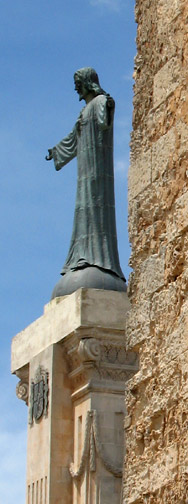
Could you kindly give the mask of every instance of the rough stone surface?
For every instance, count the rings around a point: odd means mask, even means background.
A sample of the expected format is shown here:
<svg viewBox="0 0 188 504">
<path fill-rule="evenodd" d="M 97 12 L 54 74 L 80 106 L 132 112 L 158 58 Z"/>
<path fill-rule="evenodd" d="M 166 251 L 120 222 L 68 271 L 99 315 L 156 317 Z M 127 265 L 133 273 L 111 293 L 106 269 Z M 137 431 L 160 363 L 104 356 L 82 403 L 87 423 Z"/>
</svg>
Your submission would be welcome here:
<svg viewBox="0 0 188 504">
<path fill-rule="evenodd" d="M 136 0 L 135 13 L 138 25 L 137 36 L 137 54 L 135 60 L 135 73 L 133 127 L 131 138 L 131 164 L 129 172 L 129 232 L 132 249 L 130 261 L 133 271 L 130 276 L 128 290 L 131 303 L 131 308 L 126 321 L 126 342 L 127 350 L 137 352 L 139 359 L 139 372 L 126 384 L 126 404 L 127 414 L 124 425 L 126 434 L 126 453 L 124 471 L 123 500 L 124 504 L 186 504 L 188 500 L 188 475 L 187 470 L 188 458 L 187 454 L 188 440 L 187 428 L 188 424 L 188 374 L 187 370 L 188 354 L 188 175 L 188 94 L 187 90 L 188 74 L 187 60 L 188 50 L 188 7 L 187 0 Z"/>
<path fill-rule="evenodd" d="M 180 64 L 179 57 L 172 57 L 157 73 L 154 78 L 153 91 L 153 102 L 154 108 L 161 104 L 161 102 L 165 101 L 168 96 L 173 92 L 174 92 L 179 82 Z"/>
</svg>

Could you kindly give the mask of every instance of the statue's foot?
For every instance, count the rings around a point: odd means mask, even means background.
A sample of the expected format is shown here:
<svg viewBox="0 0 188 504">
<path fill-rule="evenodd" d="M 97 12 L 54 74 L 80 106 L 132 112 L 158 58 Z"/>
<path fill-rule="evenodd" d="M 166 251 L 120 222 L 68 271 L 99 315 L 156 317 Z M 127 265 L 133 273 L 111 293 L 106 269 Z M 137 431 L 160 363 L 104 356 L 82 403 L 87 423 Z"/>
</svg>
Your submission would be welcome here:
<svg viewBox="0 0 188 504">
<path fill-rule="evenodd" d="M 53 298 L 63 296 L 70 294 L 74 292 L 81 287 L 86 288 L 100 289 L 107 290 L 112 290 L 117 291 L 126 292 L 127 288 L 124 280 L 120 278 L 112 272 L 105 270 L 103 270 L 95 266 L 90 266 L 85 268 L 84 268 L 73 271 L 70 271 L 63 275 L 55 286 L 53 290 L 51 299 L 55 299 Z"/>
</svg>

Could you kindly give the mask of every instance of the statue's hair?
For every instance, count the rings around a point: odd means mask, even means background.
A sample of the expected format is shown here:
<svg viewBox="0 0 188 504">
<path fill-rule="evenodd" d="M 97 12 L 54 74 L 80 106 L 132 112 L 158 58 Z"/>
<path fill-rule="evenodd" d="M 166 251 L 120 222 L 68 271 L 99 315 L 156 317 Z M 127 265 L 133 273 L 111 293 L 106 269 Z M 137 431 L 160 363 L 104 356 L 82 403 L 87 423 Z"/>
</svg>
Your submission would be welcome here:
<svg viewBox="0 0 188 504">
<path fill-rule="evenodd" d="M 85 87 L 89 92 L 93 92 L 96 96 L 101 94 L 106 95 L 108 94 L 101 88 L 97 72 L 91 67 L 84 67 L 75 72 L 74 77 L 78 77 L 83 83 Z"/>
</svg>

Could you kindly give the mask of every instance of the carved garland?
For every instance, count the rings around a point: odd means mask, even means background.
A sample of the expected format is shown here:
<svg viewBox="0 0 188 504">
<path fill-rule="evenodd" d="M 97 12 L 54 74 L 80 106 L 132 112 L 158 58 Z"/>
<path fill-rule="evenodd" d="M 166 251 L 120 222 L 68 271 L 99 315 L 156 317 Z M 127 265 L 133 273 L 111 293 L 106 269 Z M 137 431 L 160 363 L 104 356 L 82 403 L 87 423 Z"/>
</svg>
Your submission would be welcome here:
<svg viewBox="0 0 188 504">
<path fill-rule="evenodd" d="M 87 412 L 87 414 L 85 426 L 85 430 L 84 445 L 80 463 L 79 467 L 77 471 L 74 470 L 74 465 L 75 464 L 71 463 L 70 468 L 70 473 L 73 478 L 79 478 L 83 475 L 87 459 L 89 455 L 89 463 L 91 472 L 95 472 L 96 468 L 96 453 L 97 453 L 106 469 L 110 472 L 117 477 L 122 477 L 122 470 L 113 464 L 113 462 L 109 461 L 103 451 L 100 440 L 99 436 L 99 432 L 97 414 L 97 410 L 92 410 Z"/>
</svg>

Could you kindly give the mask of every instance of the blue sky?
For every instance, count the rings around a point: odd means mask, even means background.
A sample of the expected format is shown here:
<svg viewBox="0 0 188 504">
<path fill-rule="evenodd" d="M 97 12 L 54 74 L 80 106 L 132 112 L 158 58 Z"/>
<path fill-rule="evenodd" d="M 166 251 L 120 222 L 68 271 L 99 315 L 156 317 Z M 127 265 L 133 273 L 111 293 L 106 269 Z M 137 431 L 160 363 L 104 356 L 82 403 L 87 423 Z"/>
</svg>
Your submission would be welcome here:
<svg viewBox="0 0 188 504">
<path fill-rule="evenodd" d="M 68 251 L 72 227 L 76 186 L 76 161 L 72 161 L 60 172 L 55 172 L 53 162 L 47 163 L 44 159 L 48 148 L 53 146 L 71 130 L 82 107 L 74 90 L 73 75 L 76 70 L 84 66 L 93 66 L 99 74 L 101 86 L 114 97 L 116 104 L 114 155 L 116 198 L 116 212 L 120 262 L 126 278 L 129 274 L 128 261 L 130 255 L 127 232 L 127 173 L 129 162 L 129 147 L 132 112 L 133 60 L 136 52 L 135 45 L 136 26 L 134 22 L 134 0 L 31 0 L 0 0 L 1 28 L 0 38 L 1 50 L 1 97 L 2 117 L 0 138 L 1 168 L 1 242 L 0 253 L 1 275 L 1 400 L 0 437 L 0 503 L 11 504 L 25 502 L 25 482 L 27 409 L 24 403 L 16 398 L 15 389 L 18 378 L 10 376 L 10 346 L 12 337 L 42 314 L 44 305 L 49 301 L 53 287 L 57 281 Z"/>
</svg>

